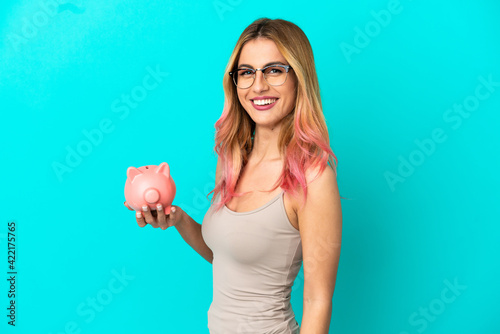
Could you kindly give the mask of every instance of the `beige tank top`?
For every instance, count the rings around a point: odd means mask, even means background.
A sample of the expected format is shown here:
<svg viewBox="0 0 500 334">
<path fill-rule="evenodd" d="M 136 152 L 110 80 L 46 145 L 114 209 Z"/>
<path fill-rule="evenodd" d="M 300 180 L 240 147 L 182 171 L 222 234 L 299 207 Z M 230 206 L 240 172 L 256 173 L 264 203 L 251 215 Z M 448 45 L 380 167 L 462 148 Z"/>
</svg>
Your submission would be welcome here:
<svg viewBox="0 0 500 334">
<path fill-rule="evenodd" d="M 299 334 L 299 327 L 290 303 L 291 289 L 302 264 L 302 248 L 300 234 L 291 224 L 287 216 L 283 200 L 284 190 L 263 206 L 248 212 L 235 212 L 224 206 L 219 212 L 215 212 L 212 205 L 205 215 L 202 224 L 202 237 L 213 253 L 213 300 L 208 311 L 208 327 L 211 334 L 242 334 L 246 333 L 273 334 Z"/>
</svg>

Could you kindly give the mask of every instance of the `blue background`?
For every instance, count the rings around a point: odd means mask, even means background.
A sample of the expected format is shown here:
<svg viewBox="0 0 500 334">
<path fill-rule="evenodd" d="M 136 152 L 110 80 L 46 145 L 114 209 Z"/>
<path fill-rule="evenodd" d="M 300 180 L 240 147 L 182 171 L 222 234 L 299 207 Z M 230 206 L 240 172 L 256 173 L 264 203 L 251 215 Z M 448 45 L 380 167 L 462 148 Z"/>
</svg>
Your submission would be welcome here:
<svg viewBox="0 0 500 334">
<path fill-rule="evenodd" d="M 319 1 L 313 2 L 224 0 L 216 1 L 2 1 L 0 8 L 0 69 L 1 155 L 0 201 L 1 333 L 207 333 L 207 313 L 212 297 L 212 266 L 192 250 L 174 229 L 138 228 L 134 215 L 123 206 L 123 190 L 127 167 L 168 162 L 178 190 L 174 202 L 200 223 L 210 203 L 204 196 L 213 188 L 216 156 L 213 151 L 214 125 L 222 110 L 224 98 L 221 84 L 226 64 L 241 31 L 257 17 L 283 18 L 298 24 L 310 39 L 314 52 L 331 146 L 338 158 L 338 180 L 343 209 L 343 245 L 334 298 L 330 333 L 410 334 L 421 333 L 499 333 L 498 298 L 500 213 L 498 190 L 500 98 L 500 3 L 492 0 L 464 1 Z M 16 222 L 16 328 L 7 325 L 7 222 Z M 292 304 L 299 323 L 302 317 L 303 270 L 294 285 Z M 449 109 L 465 103 L 471 115 L 463 117 Z M 155 82 L 149 72 L 160 72 Z M 483 81 L 494 81 L 488 88 Z"/>
</svg>

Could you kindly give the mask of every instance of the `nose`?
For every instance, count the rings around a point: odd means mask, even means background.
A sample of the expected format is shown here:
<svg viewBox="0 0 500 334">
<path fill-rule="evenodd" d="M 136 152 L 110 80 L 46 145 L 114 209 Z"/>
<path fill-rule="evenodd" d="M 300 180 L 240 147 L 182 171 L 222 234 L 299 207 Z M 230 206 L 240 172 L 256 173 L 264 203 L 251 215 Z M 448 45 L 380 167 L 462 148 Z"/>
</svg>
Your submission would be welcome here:
<svg viewBox="0 0 500 334">
<path fill-rule="evenodd" d="M 268 89 L 268 84 L 265 80 L 263 71 L 256 71 L 255 76 L 255 80 L 253 86 L 253 90 L 256 92 L 261 92 Z"/>
</svg>

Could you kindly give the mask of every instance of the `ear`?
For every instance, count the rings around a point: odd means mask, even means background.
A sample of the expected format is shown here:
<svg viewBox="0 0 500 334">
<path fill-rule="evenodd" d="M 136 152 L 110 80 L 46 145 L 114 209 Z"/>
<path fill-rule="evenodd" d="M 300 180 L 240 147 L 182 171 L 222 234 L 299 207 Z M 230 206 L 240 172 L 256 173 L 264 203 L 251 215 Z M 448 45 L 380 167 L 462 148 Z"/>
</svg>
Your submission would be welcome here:
<svg viewBox="0 0 500 334">
<path fill-rule="evenodd" d="M 155 172 L 159 174 L 163 174 L 169 178 L 170 176 L 170 169 L 168 164 L 164 162 L 157 167 L 157 168 Z"/>
<path fill-rule="evenodd" d="M 140 170 L 134 167 L 129 167 L 127 171 L 127 176 L 130 181 L 133 182 L 136 176 L 142 174 L 143 174 Z"/>
</svg>

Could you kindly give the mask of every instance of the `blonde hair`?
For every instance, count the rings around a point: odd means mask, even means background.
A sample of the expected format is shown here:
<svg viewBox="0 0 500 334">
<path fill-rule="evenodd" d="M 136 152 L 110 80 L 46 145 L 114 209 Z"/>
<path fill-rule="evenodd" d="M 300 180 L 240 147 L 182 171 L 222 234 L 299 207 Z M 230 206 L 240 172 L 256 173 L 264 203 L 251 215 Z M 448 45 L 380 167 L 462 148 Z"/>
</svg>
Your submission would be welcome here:
<svg viewBox="0 0 500 334">
<path fill-rule="evenodd" d="M 319 167 L 319 176 L 328 165 L 336 172 L 337 159 L 330 147 L 328 131 L 323 113 L 319 87 L 312 49 L 307 37 L 299 27 L 291 22 L 279 19 L 260 18 L 248 26 L 240 36 L 229 59 L 223 81 L 225 103 L 221 117 L 215 124 L 216 133 L 214 150 L 218 154 L 221 164 L 221 176 L 219 181 L 208 195 L 213 192 L 212 204 L 219 193 L 221 200 L 215 206 L 218 211 L 235 196 L 240 196 L 244 193 L 235 193 L 236 184 L 241 172 L 247 161 L 253 145 L 252 136 L 255 129 L 255 124 L 238 100 L 237 89 L 228 73 L 236 68 L 243 47 L 248 41 L 260 38 L 266 38 L 274 41 L 278 49 L 293 69 L 297 79 L 295 108 L 284 119 L 279 135 L 278 145 L 285 161 L 281 176 L 272 190 L 279 186 L 292 194 L 297 194 L 296 186 L 300 185 L 304 191 L 304 202 L 307 195 L 305 172 L 310 167 Z"/>
</svg>

